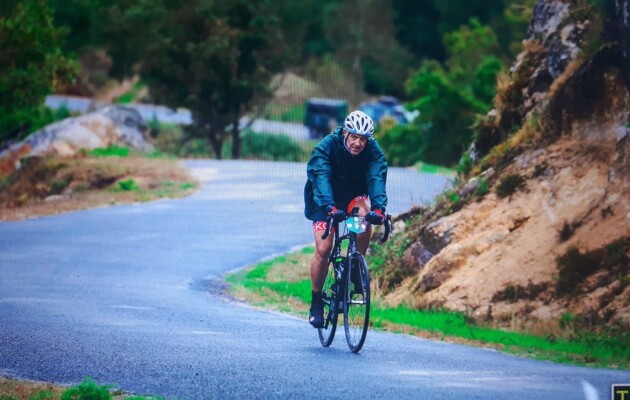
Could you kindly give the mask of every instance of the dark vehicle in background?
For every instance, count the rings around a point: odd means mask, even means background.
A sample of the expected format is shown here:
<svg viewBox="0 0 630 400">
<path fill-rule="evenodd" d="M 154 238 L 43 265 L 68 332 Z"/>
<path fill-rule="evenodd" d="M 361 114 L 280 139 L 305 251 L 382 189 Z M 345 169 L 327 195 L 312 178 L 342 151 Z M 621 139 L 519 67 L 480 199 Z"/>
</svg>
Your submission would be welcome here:
<svg viewBox="0 0 630 400">
<path fill-rule="evenodd" d="M 376 124 L 380 124 L 382 119 L 385 117 L 391 117 L 399 124 L 406 124 L 413 121 L 419 113 L 417 111 L 411 112 L 405 109 L 395 97 L 388 96 L 384 96 L 373 102 L 361 103 L 360 110 L 364 112 L 372 118 Z"/>
<path fill-rule="evenodd" d="M 336 127 L 342 124 L 348 113 L 348 102 L 344 100 L 321 98 L 311 98 L 306 101 L 305 108 L 305 118 L 304 125 L 309 129 L 309 137 L 312 139 L 318 139 L 324 137 Z"/>
</svg>

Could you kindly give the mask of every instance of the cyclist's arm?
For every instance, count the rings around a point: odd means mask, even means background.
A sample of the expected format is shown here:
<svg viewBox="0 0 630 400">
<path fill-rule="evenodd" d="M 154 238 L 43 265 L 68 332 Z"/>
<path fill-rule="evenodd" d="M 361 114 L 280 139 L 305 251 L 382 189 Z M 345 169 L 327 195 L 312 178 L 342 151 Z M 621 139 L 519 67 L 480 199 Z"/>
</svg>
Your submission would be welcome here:
<svg viewBox="0 0 630 400">
<path fill-rule="evenodd" d="M 372 210 L 379 209 L 385 212 L 388 200 L 386 192 L 386 187 L 387 171 L 388 167 L 386 158 L 382 150 L 376 141 L 371 141 L 369 148 L 370 154 L 370 161 L 368 164 L 366 175 L 368 191 Z"/>
<path fill-rule="evenodd" d="M 313 186 L 314 200 L 317 205 L 325 209 L 329 205 L 334 204 L 333 191 L 331 181 L 332 174 L 331 151 L 323 142 L 314 149 L 311 157 L 307 165 L 307 175 Z"/>
</svg>

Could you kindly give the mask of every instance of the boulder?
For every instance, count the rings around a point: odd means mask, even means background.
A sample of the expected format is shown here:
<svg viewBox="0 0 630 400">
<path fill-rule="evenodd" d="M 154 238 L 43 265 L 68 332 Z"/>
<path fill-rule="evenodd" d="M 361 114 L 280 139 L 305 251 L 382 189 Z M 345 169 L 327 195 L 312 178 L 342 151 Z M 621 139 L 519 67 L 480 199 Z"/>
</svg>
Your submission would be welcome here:
<svg viewBox="0 0 630 400">
<path fill-rule="evenodd" d="M 141 151 L 149 152 L 154 150 L 153 145 L 147 141 L 149 130 L 138 111 L 132 108 L 116 105 L 112 105 L 81 116 L 68 118 L 49 125 L 31 135 L 23 141 L 14 144 L 0 153 L 0 163 L 4 172 L 15 168 L 20 158 L 31 156 L 55 155 L 60 156 L 72 156 L 82 149 L 106 148 L 110 146 L 124 146 Z"/>
</svg>

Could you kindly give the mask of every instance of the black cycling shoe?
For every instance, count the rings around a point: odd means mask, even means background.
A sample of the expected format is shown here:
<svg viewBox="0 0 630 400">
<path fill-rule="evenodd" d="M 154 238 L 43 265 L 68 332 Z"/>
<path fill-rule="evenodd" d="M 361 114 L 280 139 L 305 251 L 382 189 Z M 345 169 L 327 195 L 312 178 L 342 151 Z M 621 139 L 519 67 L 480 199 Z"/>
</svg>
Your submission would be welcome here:
<svg viewBox="0 0 630 400">
<path fill-rule="evenodd" d="M 314 328 L 322 328 L 324 325 L 324 316 L 323 318 L 324 310 L 324 306 L 323 301 L 319 300 L 320 301 L 312 301 L 310 309 L 309 322 Z"/>
</svg>

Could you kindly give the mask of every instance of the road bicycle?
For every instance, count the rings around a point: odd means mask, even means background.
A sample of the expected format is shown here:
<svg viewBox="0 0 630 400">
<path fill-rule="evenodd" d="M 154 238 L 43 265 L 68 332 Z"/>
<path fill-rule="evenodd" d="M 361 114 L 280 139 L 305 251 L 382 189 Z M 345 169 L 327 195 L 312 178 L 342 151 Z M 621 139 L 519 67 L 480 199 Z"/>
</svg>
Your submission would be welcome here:
<svg viewBox="0 0 630 400">
<path fill-rule="evenodd" d="M 326 240 L 334 226 L 334 244 L 329 258 L 327 275 L 322 291 L 322 297 L 324 304 L 324 326 L 318 329 L 318 335 L 323 346 L 328 347 L 332 344 L 336 331 L 339 315 L 343 313 L 345 335 L 347 343 L 351 351 L 355 353 L 360 351 L 365 341 L 369 323 L 370 301 L 370 278 L 367 264 L 362 254 L 357 250 L 356 243 L 357 235 L 364 232 L 367 228 L 367 223 L 364 218 L 358 216 L 358 208 L 354 207 L 349 217 L 345 215 L 336 220 L 331 217 L 327 218 L 327 228 L 322 238 Z M 385 232 L 381 242 L 385 242 L 391 231 L 391 215 L 387 215 L 384 223 Z M 347 241 L 347 251 L 344 257 L 342 253 L 342 244 Z"/>
</svg>

